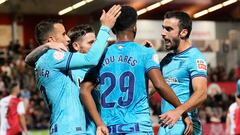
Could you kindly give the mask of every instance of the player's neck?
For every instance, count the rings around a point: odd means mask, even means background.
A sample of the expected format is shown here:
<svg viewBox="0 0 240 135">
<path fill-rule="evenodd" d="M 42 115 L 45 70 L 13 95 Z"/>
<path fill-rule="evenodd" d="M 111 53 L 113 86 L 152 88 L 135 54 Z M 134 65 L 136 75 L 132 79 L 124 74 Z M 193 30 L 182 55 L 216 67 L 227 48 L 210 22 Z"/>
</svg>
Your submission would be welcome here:
<svg viewBox="0 0 240 135">
<path fill-rule="evenodd" d="M 188 39 L 186 40 L 181 40 L 179 46 L 176 51 L 176 53 L 180 53 L 186 50 L 191 47 L 191 43 Z"/>
<path fill-rule="evenodd" d="M 17 92 L 12 92 L 11 95 L 15 97 L 17 97 L 19 93 Z"/>
<path fill-rule="evenodd" d="M 17 95 L 15 94 L 11 94 L 12 97 L 17 97 Z"/>
<path fill-rule="evenodd" d="M 123 32 L 118 34 L 117 35 L 117 42 L 123 42 L 130 41 L 134 41 L 135 36 L 134 38 L 134 36 L 135 35 L 130 32 Z"/>
</svg>

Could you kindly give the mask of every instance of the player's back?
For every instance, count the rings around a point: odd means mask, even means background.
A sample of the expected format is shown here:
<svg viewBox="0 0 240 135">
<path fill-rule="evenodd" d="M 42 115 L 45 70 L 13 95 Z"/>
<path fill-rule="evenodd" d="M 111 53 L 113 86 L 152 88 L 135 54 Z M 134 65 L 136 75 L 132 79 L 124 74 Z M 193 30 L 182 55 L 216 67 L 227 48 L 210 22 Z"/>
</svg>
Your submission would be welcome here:
<svg viewBox="0 0 240 135">
<path fill-rule="evenodd" d="M 107 50 L 101 65 L 100 74 L 100 92 L 101 112 L 101 116 L 109 128 L 111 133 L 142 132 L 148 132 L 152 133 L 152 127 L 150 119 L 149 108 L 147 96 L 148 95 L 147 86 L 148 79 L 146 77 L 146 72 L 153 67 L 157 67 L 157 63 L 154 64 L 150 62 L 155 52 L 152 48 L 147 48 L 133 42 L 124 42 L 111 45 Z"/>
<path fill-rule="evenodd" d="M 41 56 L 37 62 L 35 71 L 36 73 L 37 86 L 40 90 L 47 104 L 51 114 L 50 123 L 50 134 L 68 134 L 85 133 L 85 117 L 82 105 L 81 105 L 79 97 L 79 89 L 77 85 L 72 81 L 71 74 L 70 70 L 68 69 L 69 59 L 70 53 L 64 53 L 58 52 L 54 50 L 48 50 L 48 52 Z"/>
</svg>

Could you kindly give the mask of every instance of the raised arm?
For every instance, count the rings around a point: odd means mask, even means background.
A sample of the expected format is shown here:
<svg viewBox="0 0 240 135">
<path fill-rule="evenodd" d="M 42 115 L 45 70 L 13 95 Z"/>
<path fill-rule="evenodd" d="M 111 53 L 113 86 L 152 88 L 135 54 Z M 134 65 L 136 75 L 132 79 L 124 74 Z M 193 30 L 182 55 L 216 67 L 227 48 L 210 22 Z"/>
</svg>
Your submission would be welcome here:
<svg viewBox="0 0 240 135">
<path fill-rule="evenodd" d="M 89 68 L 93 67 L 97 65 L 106 47 L 108 42 L 107 41 L 110 36 L 110 30 L 114 25 L 118 16 L 120 15 L 121 11 L 121 6 L 119 5 L 114 5 L 106 14 L 104 10 L 103 11 L 101 18 L 100 18 L 102 26 L 101 27 L 98 33 L 96 40 L 91 48 L 88 53 L 85 54 L 77 52 L 73 53 L 58 54 L 64 57 L 61 61 L 57 60 L 54 68 L 63 69 L 63 70 L 74 69 L 85 68 Z"/>
<path fill-rule="evenodd" d="M 34 67 L 35 67 L 35 64 L 36 62 L 49 48 L 61 51 L 68 51 L 68 48 L 61 43 L 53 42 L 49 42 L 43 45 L 40 45 L 40 46 L 36 48 L 32 51 L 25 57 L 25 61 L 29 66 Z"/>
<path fill-rule="evenodd" d="M 40 57 L 41 56 L 46 52 L 47 52 L 48 48 L 48 46 L 46 45 L 42 45 L 36 48 L 28 54 L 25 58 L 25 63 L 32 67 L 35 67 L 35 64 L 36 62 Z"/>
<path fill-rule="evenodd" d="M 99 60 L 101 57 L 103 53 L 105 48 L 107 45 L 108 41 L 107 41 L 110 36 L 110 30 L 114 25 L 118 16 L 120 15 L 121 11 L 121 6 L 119 5 L 114 5 L 106 14 L 104 10 L 100 18 L 100 20 L 102 25 L 98 34 L 95 42 L 94 43 L 92 48 L 91 48 L 87 54 L 83 54 L 83 61 L 86 61 L 82 63 L 87 66 L 94 66 L 98 64 Z M 74 63 L 76 62 L 72 62 L 70 63 Z"/>
</svg>

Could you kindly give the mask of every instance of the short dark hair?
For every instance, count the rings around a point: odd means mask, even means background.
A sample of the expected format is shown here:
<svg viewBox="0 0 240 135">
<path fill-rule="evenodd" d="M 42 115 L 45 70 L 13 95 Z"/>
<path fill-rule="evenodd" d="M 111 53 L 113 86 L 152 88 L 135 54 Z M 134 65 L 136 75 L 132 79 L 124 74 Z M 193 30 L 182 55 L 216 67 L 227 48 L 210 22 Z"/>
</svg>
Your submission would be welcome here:
<svg viewBox="0 0 240 135">
<path fill-rule="evenodd" d="M 127 29 L 136 24 L 137 20 L 137 14 L 136 10 L 132 7 L 128 6 L 122 6 L 121 9 L 121 13 L 119 17 L 117 19 L 115 24 L 112 29 L 112 30 L 114 34 L 118 34 L 118 33 Z"/>
<path fill-rule="evenodd" d="M 189 38 L 192 28 L 192 21 L 189 15 L 186 13 L 182 11 L 169 11 L 165 13 L 164 18 L 164 19 L 175 18 L 179 20 L 179 25 L 180 31 L 184 29 L 187 29 L 188 31 L 187 36 L 186 34 L 186 38 Z"/>
<path fill-rule="evenodd" d="M 20 85 L 19 84 L 19 83 L 15 81 L 11 82 L 8 88 L 10 93 L 12 93 L 15 87 Z"/>
<path fill-rule="evenodd" d="M 88 33 L 95 33 L 95 32 L 92 26 L 91 26 L 87 24 L 82 24 L 77 26 L 76 26 L 72 28 L 68 31 L 68 35 L 70 39 L 69 49 L 71 52 L 75 52 L 75 51 L 72 45 L 73 43 L 74 42 Z"/>
<path fill-rule="evenodd" d="M 36 25 L 35 30 L 35 37 L 37 41 L 38 44 L 40 45 L 44 44 L 45 40 L 46 40 L 46 36 L 51 32 L 52 32 L 54 28 L 54 24 L 60 23 L 61 25 L 63 22 L 63 21 L 59 19 L 45 19 L 47 20 L 43 20 Z"/>
</svg>

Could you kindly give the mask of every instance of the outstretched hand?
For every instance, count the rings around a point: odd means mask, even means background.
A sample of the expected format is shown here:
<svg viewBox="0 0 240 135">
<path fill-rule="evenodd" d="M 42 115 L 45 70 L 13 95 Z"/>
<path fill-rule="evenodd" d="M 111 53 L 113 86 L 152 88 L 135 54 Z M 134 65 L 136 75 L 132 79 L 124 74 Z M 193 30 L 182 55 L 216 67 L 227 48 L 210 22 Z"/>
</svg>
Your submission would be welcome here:
<svg viewBox="0 0 240 135">
<path fill-rule="evenodd" d="M 104 9 L 100 18 L 101 24 L 104 26 L 108 26 L 106 27 L 112 28 L 114 25 L 116 21 L 116 20 L 121 13 L 121 6 L 119 5 L 115 5 L 111 7 L 107 13 L 106 13 Z"/>
<path fill-rule="evenodd" d="M 147 40 L 145 40 L 143 44 L 145 47 L 149 47 L 154 48 L 154 45 L 152 44 L 153 43 Z"/>
<path fill-rule="evenodd" d="M 160 126 L 164 126 L 165 127 L 169 126 L 169 128 L 172 128 L 176 122 L 180 119 L 181 115 L 180 111 L 179 113 L 175 108 L 175 110 L 171 110 L 161 115 L 159 115 L 160 121 Z"/>
</svg>

